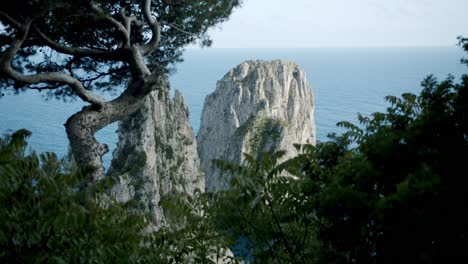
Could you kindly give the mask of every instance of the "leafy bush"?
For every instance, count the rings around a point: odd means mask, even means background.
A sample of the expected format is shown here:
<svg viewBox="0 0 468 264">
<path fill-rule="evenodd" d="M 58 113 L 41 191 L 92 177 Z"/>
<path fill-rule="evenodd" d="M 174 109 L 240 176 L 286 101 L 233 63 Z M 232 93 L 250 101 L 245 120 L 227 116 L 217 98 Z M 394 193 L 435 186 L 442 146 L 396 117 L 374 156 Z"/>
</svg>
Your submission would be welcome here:
<svg viewBox="0 0 468 264">
<path fill-rule="evenodd" d="M 105 191 L 112 187 L 112 176 L 84 189 L 82 183 L 87 173 L 86 169 L 78 170 L 74 164 L 66 160 L 59 160 L 55 154 L 49 153 L 38 155 L 33 152 L 28 152 L 26 139 L 31 133 L 26 130 L 21 130 L 0 140 L 0 205 L 0 263 L 220 263 L 237 263 L 227 251 L 227 242 L 212 226 L 207 208 L 208 204 L 207 197 L 200 193 L 195 197 L 174 193 L 165 196 L 161 203 L 171 224 L 153 232 L 148 228 L 149 222 L 145 220 L 146 216 L 137 214 L 132 208 L 132 201 L 126 204 L 117 203 L 105 195 Z"/>
<path fill-rule="evenodd" d="M 37 155 L 33 152 L 26 151 L 27 144 L 26 139 L 31 133 L 25 130 L 21 130 L 0 140 L 0 263 L 80 263 L 139 262 L 144 260 L 140 254 L 142 250 L 140 245 L 144 238 L 142 231 L 145 226 L 144 217 L 137 215 L 126 214 L 124 205 L 114 203 L 100 204 L 99 194 L 109 182 L 102 181 L 96 185 L 85 190 L 79 191 L 80 184 L 84 178 L 86 171 L 71 171 L 52 153 Z"/>
</svg>

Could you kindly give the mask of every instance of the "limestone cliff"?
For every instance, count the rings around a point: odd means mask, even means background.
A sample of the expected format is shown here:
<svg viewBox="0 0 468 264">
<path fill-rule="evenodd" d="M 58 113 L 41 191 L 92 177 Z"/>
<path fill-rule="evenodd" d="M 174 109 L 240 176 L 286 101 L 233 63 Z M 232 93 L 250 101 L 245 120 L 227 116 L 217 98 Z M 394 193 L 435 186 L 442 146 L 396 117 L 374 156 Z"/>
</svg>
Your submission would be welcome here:
<svg viewBox="0 0 468 264">
<path fill-rule="evenodd" d="M 198 152 L 201 160 L 201 166 L 206 175 L 206 191 L 211 192 L 227 188 L 230 180 L 230 175 L 221 172 L 212 165 L 211 159 L 222 159 L 240 163 L 243 159 L 243 153 L 257 154 L 261 151 L 277 150 L 281 149 L 287 152 L 285 158 L 293 156 L 296 152 L 293 143 L 306 143 L 315 144 L 314 101 L 311 89 L 306 79 L 306 74 L 294 62 L 276 61 L 248 61 L 241 64 L 227 73 L 217 84 L 216 90 L 205 98 L 201 119 L 201 125 L 197 135 Z"/>
<path fill-rule="evenodd" d="M 187 107 L 182 96 L 179 91 L 175 91 L 174 100 L 162 95 L 160 100 L 156 92 L 151 93 L 145 100 L 140 110 L 119 123 L 119 142 L 109 171 L 109 175 L 117 176 L 118 183 L 113 190 L 111 195 L 124 202 L 132 200 L 136 203 L 136 209 L 151 214 L 153 227 L 158 227 L 165 224 L 164 210 L 158 205 L 163 195 L 173 191 L 185 192 L 190 195 L 197 189 L 204 190 L 204 177 L 200 170 L 198 156 L 193 131 L 189 124 Z"/>
</svg>

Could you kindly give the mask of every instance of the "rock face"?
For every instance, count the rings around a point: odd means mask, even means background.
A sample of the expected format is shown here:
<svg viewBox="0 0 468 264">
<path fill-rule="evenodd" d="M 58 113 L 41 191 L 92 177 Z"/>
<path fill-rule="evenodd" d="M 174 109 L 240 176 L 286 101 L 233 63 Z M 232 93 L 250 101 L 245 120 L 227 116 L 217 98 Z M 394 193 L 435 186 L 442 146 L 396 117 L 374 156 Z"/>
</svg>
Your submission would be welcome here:
<svg viewBox="0 0 468 264">
<path fill-rule="evenodd" d="M 119 142 L 108 174 L 116 177 L 118 182 L 112 191 L 112 196 L 116 197 L 118 201 L 124 202 L 132 200 L 136 203 L 136 209 L 150 214 L 152 222 L 152 227 L 156 228 L 166 224 L 163 208 L 159 207 L 159 202 L 164 194 L 174 191 L 182 192 L 191 195 L 198 189 L 204 192 L 204 177 L 201 171 L 194 135 L 188 119 L 188 109 L 180 92 L 176 90 L 174 100 L 164 96 L 159 100 L 156 92 L 151 93 L 145 100 L 140 110 L 119 123 Z"/>
<path fill-rule="evenodd" d="M 307 82 L 305 72 L 298 67 L 296 63 L 276 60 L 274 61 L 248 61 L 241 64 L 227 73 L 217 84 L 216 90 L 206 97 L 201 118 L 201 125 L 197 135 L 198 152 L 201 160 L 201 166 L 206 175 L 206 191 L 211 192 L 228 188 L 231 176 L 226 173 L 222 173 L 212 165 L 211 159 L 221 159 L 241 163 L 243 159 L 243 152 L 255 155 L 262 151 L 279 150 L 286 150 L 285 159 L 296 154 L 293 143 L 306 143 L 315 144 L 314 100 L 311 89 Z"/>
</svg>

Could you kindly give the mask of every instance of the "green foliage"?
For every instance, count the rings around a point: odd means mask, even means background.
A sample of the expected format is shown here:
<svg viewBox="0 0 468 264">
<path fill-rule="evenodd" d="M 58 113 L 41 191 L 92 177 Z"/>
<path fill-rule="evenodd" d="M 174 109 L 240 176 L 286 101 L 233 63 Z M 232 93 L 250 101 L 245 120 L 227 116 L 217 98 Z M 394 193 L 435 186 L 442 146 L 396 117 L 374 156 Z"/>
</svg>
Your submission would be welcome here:
<svg viewBox="0 0 468 264">
<path fill-rule="evenodd" d="M 184 193 L 173 192 L 164 196 L 160 204 L 164 209 L 164 214 L 170 224 L 164 227 L 154 234 L 152 245 L 154 250 L 157 254 L 161 263 L 238 263 L 233 257 L 227 254 L 228 246 L 232 243 L 216 230 L 213 225 L 213 217 L 210 212 L 209 199 L 205 194 L 198 192 L 192 197 Z"/>
<path fill-rule="evenodd" d="M 247 164 L 241 166 L 216 160 L 216 165 L 235 174 L 232 183 L 232 189 L 216 194 L 212 214 L 215 218 L 216 227 L 232 239 L 240 237 L 248 241 L 242 245 L 248 252 L 246 259 L 256 263 L 450 263 L 457 257 L 468 258 L 468 218 L 463 210 L 468 203 L 466 168 L 468 152 L 468 75 L 463 75 L 459 84 L 450 76 L 440 83 L 431 75 L 422 82 L 423 90 L 419 96 L 407 93 L 399 97 L 391 96 L 385 97 L 390 105 L 385 113 L 375 113 L 368 117 L 358 116 L 359 126 L 346 122 L 338 123 L 348 131 L 339 136 L 330 134 L 330 141 L 313 146 L 296 146 L 301 151 L 299 155 L 281 164 L 277 162 L 282 153 L 264 154 L 257 159 L 246 155 Z M 467 40 L 461 38 L 462 45 L 468 51 Z"/>
<path fill-rule="evenodd" d="M 316 209 L 319 229 L 318 238 L 323 243 L 320 252 L 341 263 L 353 262 L 380 263 L 440 263 L 446 261 L 447 256 L 466 256 L 465 250 L 468 246 L 466 222 L 468 219 L 462 211 L 468 201 L 468 197 L 464 189 L 468 182 L 464 176 L 466 169 L 464 162 L 468 159 L 468 110 L 468 76 L 464 75 L 460 84 L 455 84 L 452 76 L 439 83 L 431 75 L 422 82 L 424 88 L 420 95 L 403 94 L 401 98 L 387 96 L 391 105 L 385 113 L 376 113 L 368 118 L 358 118 L 365 128 L 361 130 L 352 125 L 342 137 L 346 140 L 355 140 L 357 147 L 350 152 L 338 156 L 340 160 L 336 165 L 328 166 L 329 172 L 324 174 L 323 189 L 319 192 Z"/>
<path fill-rule="evenodd" d="M 194 197 L 174 192 L 163 197 L 161 205 L 170 224 L 154 232 L 149 227 L 149 218 L 133 210 L 137 201 L 131 201 L 126 204 L 119 204 L 104 195 L 105 191 L 113 186 L 111 176 L 82 191 L 79 186 L 86 174 L 86 170 L 77 171 L 75 165 L 60 160 L 52 153 L 38 155 L 26 151 L 27 144 L 26 139 L 31 133 L 26 130 L 21 130 L 0 140 L 0 219 L 0 263 L 220 263 L 238 263 L 226 252 L 231 242 L 213 228 L 212 217 L 208 209 L 208 197 L 198 192 Z"/>
<path fill-rule="evenodd" d="M 214 205 L 212 209 L 217 228 L 224 231 L 226 236 L 235 241 L 239 237 L 245 241 L 240 258 L 247 260 L 253 257 L 255 262 L 266 263 L 305 263 L 314 257 L 312 249 L 315 247 L 316 239 L 310 234 L 314 233 L 312 224 L 313 216 L 309 209 L 311 205 L 302 176 L 298 176 L 287 173 L 286 169 L 296 162 L 292 160 L 278 165 L 278 161 L 285 153 L 281 151 L 270 154 L 265 153 L 258 159 L 246 154 L 247 165 L 241 166 L 222 161 L 215 161 L 216 166 L 229 171 L 236 175 L 232 181 L 232 189 L 214 194 Z"/>
<path fill-rule="evenodd" d="M 25 139 L 30 133 L 25 130 L 20 130 L 10 136 L 0 140 L 0 216 L 2 220 L 0 224 L 0 263 L 80 263 L 141 262 L 143 249 L 140 244 L 145 238 L 142 232 L 146 225 L 144 217 L 137 215 L 127 214 L 125 206 L 107 201 L 104 207 L 100 201 L 99 196 L 103 189 L 109 186 L 110 181 L 102 181 L 84 191 L 78 191 L 80 183 L 84 179 L 85 171 L 66 171 L 55 155 L 51 153 L 42 154 L 38 156 L 34 153 L 29 153 L 25 151 L 27 144 Z"/>
</svg>

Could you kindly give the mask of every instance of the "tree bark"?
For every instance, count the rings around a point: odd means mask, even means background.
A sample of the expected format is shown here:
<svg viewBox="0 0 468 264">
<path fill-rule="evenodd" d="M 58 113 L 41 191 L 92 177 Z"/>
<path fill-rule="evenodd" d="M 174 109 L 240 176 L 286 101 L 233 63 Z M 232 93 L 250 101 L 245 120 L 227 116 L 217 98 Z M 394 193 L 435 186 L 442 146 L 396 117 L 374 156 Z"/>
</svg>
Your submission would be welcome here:
<svg viewBox="0 0 468 264">
<path fill-rule="evenodd" d="M 105 173 L 103 165 L 102 158 L 109 150 L 108 146 L 97 141 L 95 137 L 96 132 L 108 125 L 130 115 L 138 110 L 146 95 L 153 90 L 164 90 L 167 86 L 166 78 L 162 75 L 157 78 L 150 76 L 143 82 L 138 82 L 130 85 L 122 95 L 112 101 L 106 102 L 99 108 L 95 106 L 86 106 L 80 111 L 71 116 L 67 121 L 65 125 L 68 138 L 70 142 L 73 156 L 75 160 L 80 167 L 94 169 L 88 175 L 82 185 L 83 188 L 103 178 Z"/>
</svg>

